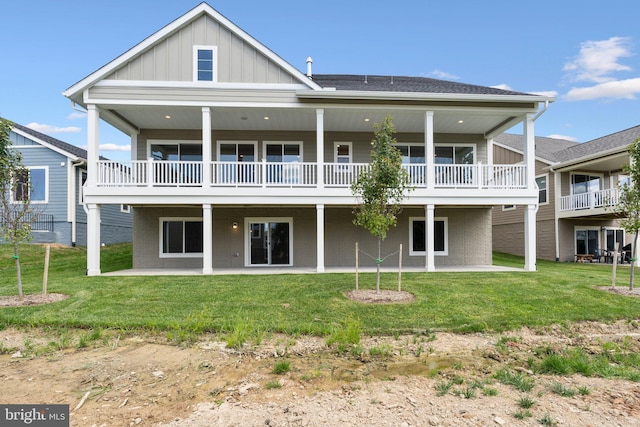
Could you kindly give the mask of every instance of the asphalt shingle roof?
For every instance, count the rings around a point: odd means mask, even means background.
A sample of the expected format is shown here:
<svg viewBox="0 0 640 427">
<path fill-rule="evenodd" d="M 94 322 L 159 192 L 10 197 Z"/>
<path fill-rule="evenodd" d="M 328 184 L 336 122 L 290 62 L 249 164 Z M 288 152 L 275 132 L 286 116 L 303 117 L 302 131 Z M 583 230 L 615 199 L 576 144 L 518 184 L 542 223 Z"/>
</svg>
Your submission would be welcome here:
<svg viewBox="0 0 640 427">
<path fill-rule="evenodd" d="M 573 146 L 558 153 L 557 162 L 564 162 L 589 156 L 619 148 L 626 148 L 640 137 L 640 125 L 624 130 Z"/>
<path fill-rule="evenodd" d="M 521 96 L 530 94 L 482 86 L 422 77 L 392 76 L 366 75 L 324 74 L 313 74 L 312 81 L 325 88 L 335 88 L 336 90 L 369 91 L 412 92 L 452 94 L 497 95 L 516 95 Z"/>
<path fill-rule="evenodd" d="M 580 145 L 578 142 L 562 139 L 543 137 L 535 137 L 535 155 L 552 163 L 556 163 L 560 153 L 569 148 Z M 524 147 L 524 136 L 515 134 L 502 134 L 494 138 L 496 142 L 520 151 L 523 151 Z"/>
</svg>

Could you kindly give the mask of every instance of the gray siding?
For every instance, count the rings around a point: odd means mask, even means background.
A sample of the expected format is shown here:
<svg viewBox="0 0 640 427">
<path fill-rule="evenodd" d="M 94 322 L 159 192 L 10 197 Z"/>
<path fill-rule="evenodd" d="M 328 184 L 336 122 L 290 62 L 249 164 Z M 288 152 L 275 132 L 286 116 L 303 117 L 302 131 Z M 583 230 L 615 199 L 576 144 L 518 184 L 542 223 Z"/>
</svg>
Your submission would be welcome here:
<svg viewBox="0 0 640 427">
<path fill-rule="evenodd" d="M 162 40 L 142 54 L 131 60 L 110 75 L 106 79 L 125 80 L 171 81 L 193 81 L 193 45 L 217 46 L 217 70 L 219 82 L 250 83 L 293 83 L 297 82 L 289 73 L 231 32 L 230 30 L 208 16 L 202 16 Z"/>
</svg>

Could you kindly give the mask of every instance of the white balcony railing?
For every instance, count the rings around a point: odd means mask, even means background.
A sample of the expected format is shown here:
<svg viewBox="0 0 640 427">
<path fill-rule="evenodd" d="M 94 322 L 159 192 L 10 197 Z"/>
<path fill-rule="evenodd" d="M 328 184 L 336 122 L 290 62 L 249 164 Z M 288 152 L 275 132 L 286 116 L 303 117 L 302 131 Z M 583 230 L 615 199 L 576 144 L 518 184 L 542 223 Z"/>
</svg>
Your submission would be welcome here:
<svg viewBox="0 0 640 427">
<path fill-rule="evenodd" d="M 560 211 L 573 211 L 597 208 L 602 208 L 616 205 L 619 200 L 619 192 L 617 188 L 595 191 L 560 197 Z"/>
<path fill-rule="evenodd" d="M 211 182 L 203 182 L 203 162 L 167 161 L 146 160 L 124 162 L 98 161 L 98 186 L 107 187 L 144 186 L 154 187 L 177 186 L 288 187 L 317 187 L 318 163 L 297 162 L 290 163 L 274 162 L 209 162 Z M 526 165 L 434 165 L 433 188 L 521 189 L 526 189 Z M 324 163 L 323 168 L 324 186 L 329 187 L 348 188 L 369 165 L 365 163 Z M 417 188 L 429 188 L 427 169 L 425 164 L 408 164 L 404 166 L 408 173 L 411 185 Z"/>
</svg>

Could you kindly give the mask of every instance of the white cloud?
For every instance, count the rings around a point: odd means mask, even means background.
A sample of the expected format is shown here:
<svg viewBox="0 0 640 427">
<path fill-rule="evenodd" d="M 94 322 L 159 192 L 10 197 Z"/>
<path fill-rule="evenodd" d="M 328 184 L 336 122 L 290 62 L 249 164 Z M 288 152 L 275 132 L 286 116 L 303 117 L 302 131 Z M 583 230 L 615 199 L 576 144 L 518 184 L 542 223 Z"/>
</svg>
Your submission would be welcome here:
<svg viewBox="0 0 640 427">
<path fill-rule="evenodd" d="M 560 139 L 567 140 L 575 142 L 578 142 L 578 139 L 575 137 L 557 134 L 551 134 L 553 135 L 548 135 L 547 138 Z"/>
<path fill-rule="evenodd" d="M 456 75 L 440 70 L 436 69 L 429 73 L 430 76 L 440 79 L 458 80 L 460 77 Z"/>
<path fill-rule="evenodd" d="M 131 146 L 129 145 L 119 145 L 111 143 L 108 143 L 104 144 L 100 144 L 99 146 L 99 150 L 104 151 L 119 151 L 130 152 L 131 150 Z"/>
<path fill-rule="evenodd" d="M 605 83 L 615 79 L 610 74 L 621 71 L 631 71 L 631 67 L 618 63 L 621 58 L 633 56 L 630 49 L 630 39 L 626 37 L 612 37 L 606 40 L 594 41 L 588 41 L 581 43 L 579 55 L 572 61 L 565 64 L 564 71 L 568 72 L 571 81 L 583 81 L 597 83 Z"/>
<path fill-rule="evenodd" d="M 73 112 L 66 117 L 70 120 L 83 119 L 87 117 L 87 115 L 86 113 L 78 112 Z"/>
<path fill-rule="evenodd" d="M 490 86 L 490 87 L 498 89 L 512 91 L 513 89 L 507 84 L 501 84 L 497 85 L 494 85 Z"/>
<path fill-rule="evenodd" d="M 640 78 L 634 78 L 632 79 L 606 82 L 591 87 L 577 88 L 572 88 L 563 98 L 569 101 L 578 101 L 591 100 L 600 98 L 619 99 L 635 99 L 636 95 L 640 94 Z"/>
<path fill-rule="evenodd" d="M 50 125 L 42 124 L 35 122 L 30 123 L 25 126 L 33 130 L 47 134 L 68 133 L 79 133 L 82 129 L 78 127 L 59 127 Z"/>
</svg>

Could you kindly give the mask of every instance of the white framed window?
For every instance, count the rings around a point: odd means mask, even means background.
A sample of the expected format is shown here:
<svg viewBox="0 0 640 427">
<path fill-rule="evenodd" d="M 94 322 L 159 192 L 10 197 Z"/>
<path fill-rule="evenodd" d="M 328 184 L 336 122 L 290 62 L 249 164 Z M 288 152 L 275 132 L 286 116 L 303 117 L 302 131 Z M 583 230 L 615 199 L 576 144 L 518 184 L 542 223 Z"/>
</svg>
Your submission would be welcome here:
<svg viewBox="0 0 640 427">
<path fill-rule="evenodd" d="M 159 256 L 162 258 L 198 258 L 203 256 L 203 222 L 202 217 L 161 217 L 159 220 Z"/>
<path fill-rule="evenodd" d="M 538 200 L 539 205 L 545 205 L 549 203 L 548 198 L 548 174 L 544 174 L 542 175 L 536 176 L 535 181 L 538 188 L 539 194 L 539 202 Z"/>
<path fill-rule="evenodd" d="M 409 244 L 410 248 L 409 253 L 410 256 L 426 256 L 426 236 L 425 221 L 424 217 L 409 217 Z M 433 237 L 434 243 L 434 255 L 439 256 L 448 256 L 448 217 L 436 217 L 434 220 L 434 233 Z"/>
<path fill-rule="evenodd" d="M 509 211 L 517 209 L 515 205 L 503 205 L 502 207 L 502 211 Z"/>
<path fill-rule="evenodd" d="M 147 157 L 162 161 L 202 161 L 202 141 L 184 140 L 149 140 L 147 148 Z"/>
<path fill-rule="evenodd" d="M 402 158 L 402 164 L 425 164 L 425 149 L 424 144 L 412 143 L 398 143 L 394 146 L 401 152 Z"/>
<path fill-rule="evenodd" d="M 121 204 L 120 211 L 122 213 L 129 213 L 131 212 L 131 208 L 130 205 L 126 204 Z"/>
<path fill-rule="evenodd" d="M 340 164 L 347 164 L 352 163 L 352 142 L 344 142 L 334 141 L 334 162 Z"/>
<path fill-rule="evenodd" d="M 434 157 L 435 155 L 434 164 L 456 164 L 460 165 L 465 164 L 475 164 L 476 160 L 476 144 L 468 144 L 457 143 L 453 144 L 434 144 Z"/>
<path fill-rule="evenodd" d="M 593 255 L 599 253 L 600 247 L 600 227 L 594 226 L 574 226 L 575 246 L 575 254 L 588 255 Z"/>
<path fill-rule="evenodd" d="M 193 81 L 202 81 L 217 82 L 217 70 L 218 66 L 217 53 L 217 46 L 207 46 L 195 45 L 193 48 Z"/>
<path fill-rule="evenodd" d="M 571 175 L 571 194 L 573 195 L 599 191 L 602 187 L 601 183 L 604 181 L 604 174 L 583 173 L 579 173 L 573 172 Z"/>
<path fill-rule="evenodd" d="M 629 185 L 631 184 L 631 180 L 629 176 L 625 174 L 621 174 L 617 175 L 617 188 L 623 188 L 624 185 Z"/>
<path fill-rule="evenodd" d="M 80 169 L 78 171 L 78 183 L 79 181 L 78 190 L 78 204 L 83 205 L 84 203 L 84 186 L 87 180 L 87 171 Z"/>
<path fill-rule="evenodd" d="M 49 190 L 48 186 L 49 172 L 47 165 L 40 167 L 27 167 L 15 177 L 16 183 L 16 187 L 11 196 L 13 203 L 28 201 L 35 204 L 48 203 Z"/>
<path fill-rule="evenodd" d="M 276 184 L 297 184 L 302 182 L 303 178 L 301 166 L 303 166 L 298 164 L 303 162 L 303 151 L 302 142 L 292 141 L 281 142 L 275 141 L 264 141 L 263 146 L 263 155 L 268 163 L 266 177 L 267 183 Z"/>
</svg>

